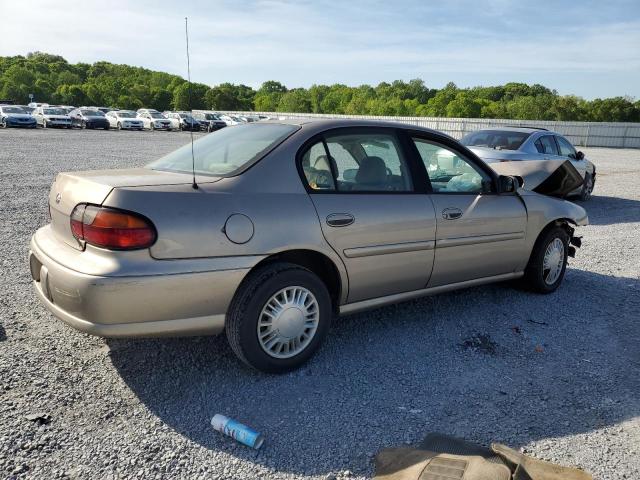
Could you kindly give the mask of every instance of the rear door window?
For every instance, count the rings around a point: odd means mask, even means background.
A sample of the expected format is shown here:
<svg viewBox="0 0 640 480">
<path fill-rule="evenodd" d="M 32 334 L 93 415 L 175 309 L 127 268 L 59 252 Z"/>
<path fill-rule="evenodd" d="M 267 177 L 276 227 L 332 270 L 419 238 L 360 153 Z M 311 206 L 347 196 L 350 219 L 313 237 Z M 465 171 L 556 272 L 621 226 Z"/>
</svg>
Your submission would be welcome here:
<svg viewBox="0 0 640 480">
<path fill-rule="evenodd" d="M 553 155 L 558 155 L 556 144 L 552 136 L 548 135 L 545 135 L 536 140 L 535 145 L 539 153 Z"/>
<path fill-rule="evenodd" d="M 406 192 L 412 190 L 412 183 L 407 164 L 395 134 L 391 133 L 371 131 L 360 133 L 339 133 L 328 135 L 310 147 L 302 156 L 301 164 L 308 186 L 314 190 L 324 190 L 344 192 Z"/>
</svg>

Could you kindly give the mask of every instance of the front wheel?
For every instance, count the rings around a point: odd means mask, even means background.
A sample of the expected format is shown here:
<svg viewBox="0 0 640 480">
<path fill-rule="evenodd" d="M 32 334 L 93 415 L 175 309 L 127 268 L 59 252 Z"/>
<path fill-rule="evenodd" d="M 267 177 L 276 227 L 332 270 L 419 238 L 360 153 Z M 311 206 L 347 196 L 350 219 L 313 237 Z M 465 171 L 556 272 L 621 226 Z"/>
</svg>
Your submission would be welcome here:
<svg viewBox="0 0 640 480">
<path fill-rule="evenodd" d="M 550 293 L 556 290 L 562 282 L 566 270 L 568 254 L 569 235 L 565 229 L 560 226 L 555 226 L 542 233 L 535 243 L 529 262 L 525 270 L 524 283 L 526 288 L 535 292 L 542 293 Z"/>
<path fill-rule="evenodd" d="M 122 130 L 122 126 L 120 122 L 118 122 L 117 125 L 117 130 Z"/>
<path fill-rule="evenodd" d="M 234 298 L 227 314 L 225 330 L 230 346 L 239 359 L 248 365 L 260 371 L 271 373 L 282 373 L 298 368 L 312 356 L 322 342 L 328 331 L 332 317 L 331 300 L 326 286 L 314 273 L 298 265 L 287 263 L 274 263 L 260 268 L 243 281 Z"/>
<path fill-rule="evenodd" d="M 585 201 L 591 198 L 592 193 L 595 185 L 595 178 L 590 173 L 586 173 L 585 176 L 582 189 L 580 193 L 580 200 Z"/>
</svg>

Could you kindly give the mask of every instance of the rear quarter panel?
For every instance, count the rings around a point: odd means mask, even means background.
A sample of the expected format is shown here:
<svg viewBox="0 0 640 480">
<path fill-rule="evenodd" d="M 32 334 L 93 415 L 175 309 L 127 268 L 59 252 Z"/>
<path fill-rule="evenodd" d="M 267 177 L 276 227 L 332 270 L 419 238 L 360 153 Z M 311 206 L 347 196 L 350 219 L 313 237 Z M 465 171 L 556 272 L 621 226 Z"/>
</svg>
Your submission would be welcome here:
<svg viewBox="0 0 640 480">
<path fill-rule="evenodd" d="M 332 260 L 341 277 L 343 296 L 347 293 L 348 280 L 344 264 L 324 238 L 315 208 L 303 186 L 295 166 L 295 147 L 286 148 L 281 146 L 241 175 L 224 179 L 211 184 L 202 183 L 197 190 L 188 185 L 149 186 L 114 188 L 102 205 L 134 211 L 146 216 L 155 224 L 159 240 L 149 249 L 153 258 L 164 260 L 175 259 L 270 255 L 290 250 L 303 249 L 312 250 L 323 254 Z M 233 214 L 243 214 L 252 221 L 254 233 L 250 240 L 242 244 L 231 242 L 224 231 L 226 220 Z"/>
</svg>

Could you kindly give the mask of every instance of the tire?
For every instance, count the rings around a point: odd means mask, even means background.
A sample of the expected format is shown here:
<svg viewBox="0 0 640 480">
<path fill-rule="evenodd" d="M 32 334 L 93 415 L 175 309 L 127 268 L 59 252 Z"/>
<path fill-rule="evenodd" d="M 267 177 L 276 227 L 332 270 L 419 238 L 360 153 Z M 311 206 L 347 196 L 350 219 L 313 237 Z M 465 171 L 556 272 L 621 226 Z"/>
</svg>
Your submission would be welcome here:
<svg viewBox="0 0 640 480">
<path fill-rule="evenodd" d="M 85 129 L 87 129 L 87 126 L 85 121 L 82 121 L 80 127 L 80 128 L 84 130 Z"/>
<path fill-rule="evenodd" d="M 120 130 L 118 131 L 122 130 L 122 126 L 120 122 L 118 122 L 117 125 L 117 130 Z"/>
<path fill-rule="evenodd" d="M 5 120 L 2 120 L 0 123 L 0 128 L 4 128 L 3 129 L 7 128 L 7 124 Z"/>
<path fill-rule="evenodd" d="M 42 127 L 43 128 L 47 128 L 47 124 L 46 120 L 43 120 Z"/>
<path fill-rule="evenodd" d="M 106 130 L 104 131 L 110 130 L 110 125 L 107 124 L 103 129 Z"/>
<path fill-rule="evenodd" d="M 523 281 L 525 288 L 534 292 L 546 294 L 554 292 L 560 285 L 564 277 L 567 264 L 569 240 L 569 235 L 564 228 L 558 226 L 554 226 L 542 232 L 535 244 L 528 264 L 526 268 Z M 552 269 L 546 269 L 550 264 L 553 268 L 553 265 L 560 265 L 560 271 L 552 275 Z M 551 249 L 549 261 L 545 266 L 545 254 Z M 552 246 L 552 244 L 557 247 L 562 244 L 561 252 Z"/>
<path fill-rule="evenodd" d="M 586 173 L 583 184 L 582 189 L 579 196 L 580 200 L 585 201 L 590 199 L 595 185 L 595 179 L 590 173 Z"/>
<path fill-rule="evenodd" d="M 154 131 L 155 129 L 153 122 L 150 122 L 150 131 Z"/>
<path fill-rule="evenodd" d="M 328 332 L 332 315 L 331 300 L 326 285 L 310 270 L 294 264 L 281 262 L 267 265 L 250 274 L 242 283 L 235 295 L 229 308 L 226 318 L 225 330 L 230 346 L 239 359 L 252 368 L 269 373 L 282 373 L 296 369 L 306 362 L 316 351 Z M 279 338 L 286 338 L 289 343 L 295 341 L 280 334 L 281 330 L 273 327 L 259 327 L 260 320 L 270 318 L 262 312 L 268 309 L 268 305 L 284 291 L 290 292 L 292 290 L 309 292 L 303 303 L 309 302 L 313 310 L 315 304 L 315 327 L 307 327 L 309 316 L 295 308 L 286 308 L 280 312 L 293 312 L 294 319 L 282 328 L 289 328 L 292 324 L 295 332 L 298 328 L 309 329 L 314 328 L 298 347 L 298 351 L 289 352 L 290 344 L 286 344 L 287 352 L 277 353 L 268 353 L 264 345 L 276 338 L 275 349 L 279 347 Z M 268 330 L 264 335 L 265 340 L 261 343 L 258 332 Z M 303 334 L 297 337 L 297 341 L 308 332 L 305 329 Z M 296 298 L 295 292 L 290 298 Z M 269 330 L 274 335 L 269 337 Z"/>
</svg>

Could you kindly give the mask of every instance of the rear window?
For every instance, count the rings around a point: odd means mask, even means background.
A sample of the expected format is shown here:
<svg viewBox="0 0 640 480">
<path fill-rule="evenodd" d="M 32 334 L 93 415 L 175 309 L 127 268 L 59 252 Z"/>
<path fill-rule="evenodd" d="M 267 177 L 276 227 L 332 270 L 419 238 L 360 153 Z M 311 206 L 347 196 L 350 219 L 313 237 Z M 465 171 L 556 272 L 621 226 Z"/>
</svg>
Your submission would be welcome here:
<svg viewBox="0 0 640 480">
<path fill-rule="evenodd" d="M 258 161 L 277 145 L 297 130 L 299 126 L 280 124 L 255 124 L 229 127 L 207 135 L 193 143 L 193 150 L 195 161 L 195 172 L 202 175 L 223 176 L 230 176 L 236 174 L 246 166 Z M 191 144 L 189 143 L 181 148 L 147 165 L 150 169 L 187 173 L 192 172 L 192 159 Z"/>
<path fill-rule="evenodd" d="M 531 134 L 529 133 L 504 130 L 483 130 L 470 133 L 463 137 L 460 142 L 464 145 L 470 147 L 474 146 L 491 148 L 499 150 L 518 150 L 522 144 Z"/>
</svg>

